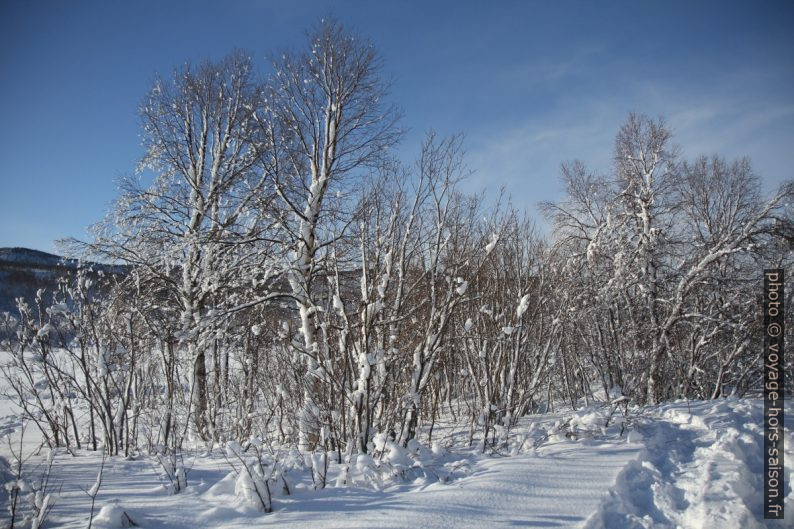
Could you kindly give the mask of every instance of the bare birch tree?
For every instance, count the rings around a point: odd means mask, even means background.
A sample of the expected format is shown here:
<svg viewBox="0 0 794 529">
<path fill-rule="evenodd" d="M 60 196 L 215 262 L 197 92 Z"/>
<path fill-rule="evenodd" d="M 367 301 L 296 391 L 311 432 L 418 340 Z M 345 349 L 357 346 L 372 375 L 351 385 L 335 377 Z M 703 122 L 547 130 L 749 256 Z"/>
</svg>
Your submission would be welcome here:
<svg viewBox="0 0 794 529">
<path fill-rule="evenodd" d="M 318 373 L 317 303 L 314 284 L 318 275 L 328 273 L 325 258 L 329 244 L 344 233 L 344 226 L 351 216 L 345 210 L 348 190 L 360 170 L 376 164 L 398 137 L 395 108 L 384 105 L 386 86 L 380 75 L 380 61 L 371 43 L 349 32 L 337 22 L 325 21 L 308 36 L 308 50 L 297 54 L 285 53 L 274 63 L 275 75 L 269 90 L 268 101 L 271 117 L 283 135 L 280 139 L 283 147 L 272 181 L 280 198 L 280 206 L 285 213 L 280 220 L 280 226 L 292 257 L 288 277 L 299 315 L 302 344 L 296 344 L 305 360 L 303 403 L 299 418 L 299 447 L 305 451 L 313 449 L 318 444 L 319 420 L 315 394 L 320 391 Z"/>
</svg>

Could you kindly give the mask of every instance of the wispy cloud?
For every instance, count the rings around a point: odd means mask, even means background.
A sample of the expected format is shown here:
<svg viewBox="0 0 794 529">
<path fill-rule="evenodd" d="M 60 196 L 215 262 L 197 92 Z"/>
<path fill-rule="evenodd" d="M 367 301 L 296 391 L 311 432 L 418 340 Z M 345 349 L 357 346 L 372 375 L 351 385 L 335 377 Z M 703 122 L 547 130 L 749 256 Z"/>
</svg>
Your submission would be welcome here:
<svg viewBox="0 0 794 529">
<path fill-rule="evenodd" d="M 504 186 L 516 204 L 531 210 L 538 201 L 561 198 L 562 186 L 558 182 L 560 162 L 580 159 L 595 171 L 610 171 L 614 136 L 630 111 L 643 112 L 652 116 L 664 116 L 674 135 L 673 139 L 685 157 L 716 153 L 732 158 L 748 155 L 769 189 L 791 176 L 790 167 L 794 166 L 794 151 L 790 147 L 794 126 L 794 102 L 789 98 L 768 99 L 760 96 L 754 86 L 759 79 L 770 80 L 770 72 L 750 70 L 729 73 L 714 82 L 726 89 L 713 92 L 696 92 L 685 78 L 643 82 L 615 80 L 622 88 L 611 93 L 595 93 L 584 96 L 570 95 L 561 96 L 559 108 L 546 112 L 540 109 L 517 116 L 512 125 L 496 124 L 470 138 L 470 163 L 475 173 L 468 185 L 471 190 Z"/>
</svg>

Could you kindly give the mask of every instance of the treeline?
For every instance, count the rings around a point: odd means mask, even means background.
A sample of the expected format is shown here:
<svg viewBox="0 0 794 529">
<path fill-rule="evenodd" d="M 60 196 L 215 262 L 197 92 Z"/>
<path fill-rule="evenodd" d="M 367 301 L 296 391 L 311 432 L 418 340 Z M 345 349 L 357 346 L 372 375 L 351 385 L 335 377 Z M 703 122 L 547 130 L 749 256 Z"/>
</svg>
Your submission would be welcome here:
<svg viewBox="0 0 794 529">
<path fill-rule="evenodd" d="M 461 137 L 427 136 L 413 165 L 394 160 L 391 148 L 400 138 L 397 108 L 388 105 L 378 56 L 370 43 L 331 21 L 316 27 L 305 50 L 280 56 L 262 78 L 244 53 L 176 70 L 170 79 L 158 79 L 140 109 L 147 151 L 138 176 L 125 179 L 116 205 L 87 242 L 68 241 L 69 249 L 84 257 L 128 266 L 128 275 L 97 278 L 85 272 L 2 319 L 11 359 L 3 369 L 15 397 L 52 446 L 105 447 L 113 454 L 139 449 L 179 451 L 186 440 L 220 442 L 258 436 L 308 451 L 369 452 L 376 434 L 390 436 L 405 446 L 421 434 L 425 440 L 442 414 L 469 428 L 471 442 L 498 447 L 521 416 L 563 401 L 573 405 L 625 395 L 637 403 L 746 394 L 761 387 L 761 274 L 764 267 L 792 268 L 792 183 L 766 198 L 747 160 L 733 162 L 717 157 L 684 160 L 678 155 L 665 122 L 631 114 L 616 136 L 613 171 L 601 176 L 578 162 L 562 166 L 566 200 L 541 207 L 554 229 L 548 237 L 538 233 L 529 219 L 507 204 L 490 205 L 458 188 L 466 173 Z"/>
</svg>

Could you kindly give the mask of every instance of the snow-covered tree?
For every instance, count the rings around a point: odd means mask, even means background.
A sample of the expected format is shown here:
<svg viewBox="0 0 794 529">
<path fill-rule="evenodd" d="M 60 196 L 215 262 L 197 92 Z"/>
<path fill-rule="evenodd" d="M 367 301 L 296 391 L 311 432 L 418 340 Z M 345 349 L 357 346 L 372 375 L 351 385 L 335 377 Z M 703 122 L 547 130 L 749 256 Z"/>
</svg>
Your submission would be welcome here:
<svg viewBox="0 0 794 529">
<path fill-rule="evenodd" d="M 258 121 L 264 102 L 262 89 L 255 79 L 249 58 L 238 52 L 216 63 L 206 62 L 196 67 L 189 65 L 175 71 L 171 80 L 157 79 L 140 111 L 143 123 L 146 154 L 141 163 L 144 178 L 126 178 L 122 183 L 123 192 L 112 215 L 98 227 L 96 239 L 87 246 L 92 254 L 130 265 L 129 282 L 137 288 L 145 288 L 158 300 L 156 311 L 173 319 L 166 324 L 170 335 L 184 347 L 192 365 L 192 415 L 196 433 L 203 438 L 213 437 L 208 402 L 207 352 L 226 317 L 243 306 L 255 304 L 262 289 L 275 274 L 265 235 L 271 219 L 256 208 L 264 202 L 265 184 L 271 171 L 269 153 L 275 141 Z M 240 283 L 259 287 L 241 298 Z M 152 184 L 143 184 L 146 176 L 154 173 Z"/>
<path fill-rule="evenodd" d="M 702 377 L 700 361 L 711 361 L 717 377 L 712 394 L 720 395 L 726 369 L 746 353 L 755 324 L 749 307 L 742 309 L 737 297 L 751 270 L 737 268 L 761 256 L 776 245 L 777 232 L 788 223 L 782 210 L 792 194 L 792 184 L 786 184 L 772 197 L 764 200 L 747 161 L 728 163 L 718 158 L 701 158 L 692 163 L 677 162 L 664 122 L 631 114 L 617 136 L 613 179 L 590 175 L 581 163 L 563 166 L 569 192 L 567 201 L 544 206 L 555 225 L 556 236 L 573 298 L 571 328 L 584 318 L 590 324 L 569 347 L 574 348 L 579 340 L 595 353 L 589 361 L 601 377 L 606 393 L 613 384 L 646 403 L 687 394 L 692 388 L 681 381 L 692 381 L 695 373 Z M 683 367 L 682 355 L 689 355 L 689 367 Z M 678 375 L 670 378 L 669 371 L 678 369 Z M 733 317 L 725 319 L 727 308 Z"/>
<path fill-rule="evenodd" d="M 319 324 L 315 280 L 330 272 L 326 262 L 328 245 L 343 234 L 350 219 L 348 195 L 361 170 L 378 164 L 387 150 L 398 138 L 395 109 L 384 104 L 386 86 L 380 74 L 380 61 L 371 43 L 349 32 L 338 22 L 324 20 L 309 36 L 307 49 L 297 54 L 285 53 L 274 64 L 275 73 L 268 90 L 268 107 L 273 130 L 279 130 L 277 158 L 271 180 L 279 197 L 278 205 L 282 213 L 278 220 L 281 236 L 290 254 L 288 280 L 299 313 L 302 344 L 294 344 L 304 359 L 303 403 L 299 417 L 301 450 L 311 450 L 318 444 L 320 423 L 317 394 L 321 389 L 318 358 L 321 353 L 317 333 Z"/>
</svg>

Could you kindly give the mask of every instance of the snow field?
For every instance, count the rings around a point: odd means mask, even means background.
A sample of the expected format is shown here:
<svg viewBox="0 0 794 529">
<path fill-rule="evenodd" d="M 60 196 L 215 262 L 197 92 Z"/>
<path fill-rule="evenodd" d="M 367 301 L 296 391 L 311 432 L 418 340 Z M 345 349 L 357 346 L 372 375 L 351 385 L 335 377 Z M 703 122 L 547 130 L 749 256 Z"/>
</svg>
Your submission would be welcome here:
<svg viewBox="0 0 794 529">
<path fill-rule="evenodd" d="M 644 409 L 630 409 L 627 417 L 613 407 L 591 406 L 575 411 L 526 417 L 512 433 L 504 450 L 486 454 L 465 446 L 466 432 L 443 423 L 436 426 L 435 441 L 428 446 L 414 441 L 406 450 L 381 434 L 374 439 L 375 455 L 354 455 L 340 465 L 334 453 L 329 454 L 325 488 L 317 491 L 312 478 L 318 479 L 323 457 L 280 448 L 273 457 L 259 440 L 252 445 L 262 450 L 262 470 L 246 475 L 240 461 L 253 470 L 257 459 L 248 444 L 186 451 L 183 460 L 187 485 L 176 495 L 155 455 L 107 458 L 94 509 L 93 527 L 105 529 L 134 526 L 149 528 L 182 529 L 201 527 L 236 529 L 261 524 L 282 528 L 433 528 L 546 527 L 600 529 L 678 528 L 685 529 L 790 527 L 791 523 L 762 520 L 762 401 L 755 399 L 726 399 L 715 401 L 677 402 Z M 55 451 L 50 489 L 54 503 L 46 527 L 85 528 L 102 455 L 83 450 L 72 455 L 60 448 Z M 3 440 L 0 453 L 9 460 L 8 440 L 17 440 L 23 421 L 11 402 L 1 398 Z M 786 432 L 786 508 L 789 518 L 794 512 L 794 489 L 791 476 L 794 440 L 789 428 Z M 252 483 L 268 483 L 273 512 L 267 514 L 252 493 Z M 35 453 L 40 441 L 32 425 L 25 434 L 25 453 Z M 41 468 L 46 448 L 25 463 L 30 472 Z"/>
</svg>

